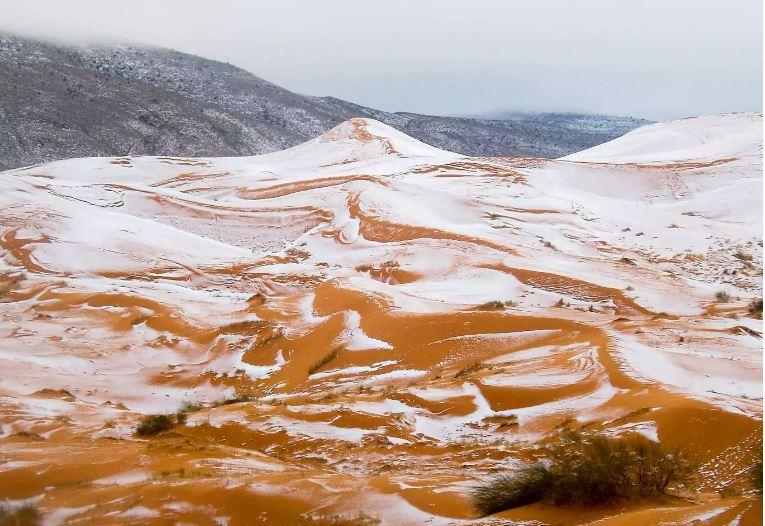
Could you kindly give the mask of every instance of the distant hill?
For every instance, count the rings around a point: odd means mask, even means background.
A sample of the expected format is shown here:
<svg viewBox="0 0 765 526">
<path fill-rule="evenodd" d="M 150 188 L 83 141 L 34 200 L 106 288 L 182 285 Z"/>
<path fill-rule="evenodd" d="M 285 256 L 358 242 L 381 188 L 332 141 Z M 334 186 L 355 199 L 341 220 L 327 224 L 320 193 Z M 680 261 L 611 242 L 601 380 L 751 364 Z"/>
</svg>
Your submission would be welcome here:
<svg viewBox="0 0 765 526">
<path fill-rule="evenodd" d="M 426 143 L 463 154 L 481 156 L 524 156 L 559 157 L 603 143 L 649 122 L 633 118 L 564 114 L 514 114 L 500 119 L 473 119 L 384 112 L 331 97 L 314 97 L 295 94 L 231 65 L 163 48 L 124 45 L 97 47 L 64 46 L 3 34 L 0 38 L 0 169 L 72 157 L 122 155 L 236 156 L 265 153 L 297 145 L 352 117 L 373 118 L 394 127 Z"/>
</svg>

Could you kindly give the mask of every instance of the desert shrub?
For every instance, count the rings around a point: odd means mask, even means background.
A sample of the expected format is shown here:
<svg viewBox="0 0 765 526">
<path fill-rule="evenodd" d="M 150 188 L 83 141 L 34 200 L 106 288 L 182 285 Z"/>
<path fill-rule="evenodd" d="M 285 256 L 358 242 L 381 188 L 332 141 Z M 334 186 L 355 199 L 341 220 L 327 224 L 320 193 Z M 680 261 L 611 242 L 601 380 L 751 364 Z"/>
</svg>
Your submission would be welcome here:
<svg viewBox="0 0 765 526">
<path fill-rule="evenodd" d="M 738 490 L 732 485 L 726 485 L 718 490 L 718 494 L 720 498 L 728 498 L 738 496 L 739 494 Z"/>
<path fill-rule="evenodd" d="M 665 493 L 670 484 L 685 480 L 690 472 L 690 463 L 681 451 L 670 452 L 663 449 L 660 444 L 639 436 L 619 439 L 597 436 L 591 438 L 558 446 L 551 452 L 555 481 L 552 497 L 553 501 L 559 504 L 577 503 L 586 504 L 606 504 L 625 499 L 654 497 Z"/>
<path fill-rule="evenodd" d="M 742 261 L 752 261 L 754 257 L 750 254 L 746 253 L 741 250 L 738 250 L 733 256 Z"/>
<path fill-rule="evenodd" d="M 42 524 L 42 517 L 39 511 L 32 505 L 28 504 L 16 507 L 4 506 L 0 506 L 0 526 L 37 526 Z"/>
<path fill-rule="evenodd" d="M 681 451 L 667 451 L 662 446 L 643 437 L 613 438 L 598 436 L 583 439 L 576 434 L 563 443 L 550 449 L 546 463 L 521 470 L 516 473 L 502 476 L 476 489 L 473 500 L 476 509 L 484 515 L 546 499 L 558 505 L 595 505 L 612 504 L 619 501 L 650 498 L 664 494 L 671 485 L 684 482 L 691 473 L 691 463 Z"/>
<path fill-rule="evenodd" d="M 338 350 L 334 348 L 334 350 L 310 367 L 308 371 L 309 376 L 314 374 L 325 365 L 335 359 L 338 355 Z"/>
<path fill-rule="evenodd" d="M 731 297 L 729 293 L 725 291 L 719 291 L 715 294 L 715 298 L 719 301 L 725 303 L 729 302 L 731 299 Z"/>
<path fill-rule="evenodd" d="M 757 492 L 762 493 L 763 489 L 763 463 L 762 459 L 758 459 L 750 468 L 749 472 L 750 474 L 752 485 Z"/>
<path fill-rule="evenodd" d="M 136 432 L 139 436 L 153 436 L 170 429 L 178 422 L 177 416 L 163 414 L 147 415 L 141 419 L 137 427 Z M 183 419 L 185 422 L 185 414 Z"/>
<path fill-rule="evenodd" d="M 203 409 L 204 405 L 202 403 L 198 402 L 184 401 L 178 411 L 178 413 L 189 413 L 196 412 Z"/>
<path fill-rule="evenodd" d="M 222 334 L 234 334 L 255 332 L 268 326 L 268 322 L 261 320 L 245 320 L 241 321 L 233 322 L 219 328 L 219 332 Z"/>
<path fill-rule="evenodd" d="M 483 366 L 481 362 L 474 362 L 459 370 L 455 375 L 454 378 L 460 378 L 468 375 L 481 369 Z"/>
<path fill-rule="evenodd" d="M 498 300 L 493 300 L 480 305 L 477 308 L 480 310 L 501 310 L 507 307 L 513 307 L 517 306 L 517 302 L 511 300 L 503 302 Z"/>
<path fill-rule="evenodd" d="M 505 306 L 503 302 L 496 300 L 490 301 L 480 305 L 478 307 L 479 310 L 499 310 L 504 309 Z"/>
<path fill-rule="evenodd" d="M 246 402 L 254 400 L 254 397 L 249 395 L 242 395 L 238 394 L 231 397 L 224 398 L 216 401 L 211 404 L 211 407 L 217 407 L 239 403 Z"/>
<path fill-rule="evenodd" d="M 188 414 L 199 411 L 205 407 L 202 403 L 198 402 L 184 401 L 174 415 L 168 414 L 161 414 L 149 415 L 142 418 L 137 426 L 136 433 L 140 436 L 153 436 L 168 430 L 177 425 L 185 424 L 187 420 Z"/>
<path fill-rule="evenodd" d="M 546 247 L 555 250 L 556 248 L 551 242 L 546 240 L 542 240 L 541 243 Z"/>
<path fill-rule="evenodd" d="M 298 523 L 301 526 L 305 525 L 318 526 L 374 526 L 379 525 L 381 521 L 375 517 L 369 516 L 363 512 L 359 512 L 355 515 L 347 514 L 305 514 Z"/>
<path fill-rule="evenodd" d="M 542 464 L 537 464 L 523 469 L 513 474 L 500 475 L 475 489 L 472 496 L 473 504 L 482 517 L 488 515 L 509 509 L 540 501 L 547 496 L 553 483 L 552 474 L 548 468 Z"/>
<path fill-rule="evenodd" d="M 750 314 L 762 316 L 763 308 L 763 298 L 751 302 L 748 308 Z"/>
</svg>

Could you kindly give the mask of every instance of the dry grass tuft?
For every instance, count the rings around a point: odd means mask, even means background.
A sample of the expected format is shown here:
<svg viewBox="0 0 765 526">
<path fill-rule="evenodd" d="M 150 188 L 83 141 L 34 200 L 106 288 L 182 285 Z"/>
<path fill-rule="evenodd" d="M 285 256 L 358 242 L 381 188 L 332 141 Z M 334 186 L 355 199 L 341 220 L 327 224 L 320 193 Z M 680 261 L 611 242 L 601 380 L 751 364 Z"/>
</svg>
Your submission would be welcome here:
<svg viewBox="0 0 765 526">
<path fill-rule="evenodd" d="M 339 352 L 338 349 L 334 349 L 334 350 L 310 367 L 308 371 L 309 376 L 314 374 L 320 370 L 323 366 L 327 364 L 333 360 L 337 357 Z"/>
<path fill-rule="evenodd" d="M 730 294 L 726 291 L 719 291 L 714 295 L 718 302 L 727 303 L 731 300 L 731 298 Z"/>
<path fill-rule="evenodd" d="M 546 461 L 510 474 L 502 475 L 476 488 L 473 494 L 473 503 L 479 513 L 486 515 L 543 500 L 548 500 L 557 505 L 607 505 L 627 500 L 654 498 L 666 493 L 670 486 L 685 482 L 691 474 L 691 463 L 681 450 L 667 451 L 660 445 L 641 436 L 625 438 L 613 438 L 598 436 L 583 439 L 573 432 L 564 443 L 549 450 L 549 457 Z"/>
</svg>

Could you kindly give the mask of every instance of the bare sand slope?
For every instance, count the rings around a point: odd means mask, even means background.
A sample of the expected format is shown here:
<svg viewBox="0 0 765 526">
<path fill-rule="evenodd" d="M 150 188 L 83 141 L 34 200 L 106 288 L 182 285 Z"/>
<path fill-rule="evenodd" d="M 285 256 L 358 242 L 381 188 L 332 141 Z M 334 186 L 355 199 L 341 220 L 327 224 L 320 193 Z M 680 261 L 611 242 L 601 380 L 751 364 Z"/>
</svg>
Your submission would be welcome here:
<svg viewBox="0 0 765 526">
<path fill-rule="evenodd" d="M 762 322 L 747 307 L 762 294 L 761 115 L 735 113 L 656 125 L 562 160 L 468 158 L 433 148 L 372 120 L 355 119 L 291 150 L 251 158 L 79 158 L 0 173 L 0 500 L 35 503 L 48 524 L 621 524 L 761 524 L 761 500 L 751 493 L 747 472 L 762 448 Z M 469 500 L 476 482 L 537 458 L 541 448 L 570 430 L 619 436 L 637 434 L 692 453 L 701 467 L 689 488 L 666 501 L 587 510 L 538 504 L 479 520 Z M 184 403 L 202 405 L 169 431 L 148 439 L 134 433 L 142 415 L 176 412 Z"/>
</svg>

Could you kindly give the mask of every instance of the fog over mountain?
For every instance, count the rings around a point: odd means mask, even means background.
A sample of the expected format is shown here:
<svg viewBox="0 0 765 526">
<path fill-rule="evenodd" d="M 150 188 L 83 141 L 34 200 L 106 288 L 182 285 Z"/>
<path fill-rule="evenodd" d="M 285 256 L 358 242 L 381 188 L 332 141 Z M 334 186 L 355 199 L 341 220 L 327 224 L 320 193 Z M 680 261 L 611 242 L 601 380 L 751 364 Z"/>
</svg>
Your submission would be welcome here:
<svg viewBox="0 0 765 526">
<path fill-rule="evenodd" d="M 441 117 L 406 113 L 390 113 L 358 105 L 333 97 L 301 96 L 234 66 L 168 49 L 136 45 L 90 46 L 59 45 L 5 34 L 0 37 L 0 167 L 8 168 L 70 157 L 124 155 L 228 156 L 261 154 L 297 145 L 352 117 L 367 117 L 382 121 L 428 144 L 467 155 L 560 157 L 610 140 L 650 121 L 632 118 L 575 114 L 513 114 L 502 120 Z"/>
<path fill-rule="evenodd" d="M 456 116 L 508 110 L 575 112 L 634 116 L 659 121 L 723 112 L 762 111 L 762 2 L 758 0 L 691 0 L 620 2 L 605 0 L 475 0 L 468 2 L 436 0 L 390 0 L 384 3 L 325 0 L 313 3 L 300 0 L 228 0 L 224 3 L 181 0 L 114 2 L 39 0 L 28 2 L 0 0 L 0 30 L 71 41 L 143 42 L 234 64 L 295 92 L 317 96 L 333 96 L 376 109 Z"/>
</svg>

